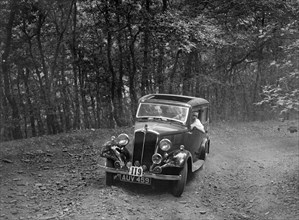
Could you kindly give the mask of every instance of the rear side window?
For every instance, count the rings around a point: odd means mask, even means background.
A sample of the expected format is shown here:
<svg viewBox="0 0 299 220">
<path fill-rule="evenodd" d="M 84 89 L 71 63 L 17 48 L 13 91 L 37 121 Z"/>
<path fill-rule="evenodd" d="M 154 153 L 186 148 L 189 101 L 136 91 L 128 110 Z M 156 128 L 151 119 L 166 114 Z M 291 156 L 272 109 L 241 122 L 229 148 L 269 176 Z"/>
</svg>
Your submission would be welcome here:
<svg viewBox="0 0 299 220">
<path fill-rule="evenodd" d="M 202 123 L 206 123 L 208 120 L 208 108 L 206 107 L 204 108 L 199 110 L 199 118 Z"/>
</svg>

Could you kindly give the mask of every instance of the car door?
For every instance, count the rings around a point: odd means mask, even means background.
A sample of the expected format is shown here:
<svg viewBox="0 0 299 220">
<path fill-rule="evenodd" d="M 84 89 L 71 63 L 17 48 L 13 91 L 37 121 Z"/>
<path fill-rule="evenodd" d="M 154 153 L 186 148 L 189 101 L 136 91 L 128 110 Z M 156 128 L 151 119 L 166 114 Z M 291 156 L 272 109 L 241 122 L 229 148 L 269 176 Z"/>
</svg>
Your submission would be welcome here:
<svg viewBox="0 0 299 220">
<path fill-rule="evenodd" d="M 207 106 L 202 106 L 199 110 L 199 118 L 204 127 L 206 132 L 209 130 L 209 107 Z"/>
<path fill-rule="evenodd" d="M 206 133 L 203 132 L 195 128 L 194 129 L 190 129 L 187 135 L 186 134 L 185 145 L 187 150 L 192 154 L 193 162 L 196 162 L 199 158 L 201 151 L 202 151 L 201 146 L 203 142 L 203 140 L 207 137 Z M 199 114 L 199 120 L 203 119 L 205 113 L 206 115 L 207 111 L 203 111 L 202 107 L 197 109 L 193 110 L 193 112 L 198 112 Z M 189 117 L 192 117 L 192 113 L 191 116 Z"/>
</svg>

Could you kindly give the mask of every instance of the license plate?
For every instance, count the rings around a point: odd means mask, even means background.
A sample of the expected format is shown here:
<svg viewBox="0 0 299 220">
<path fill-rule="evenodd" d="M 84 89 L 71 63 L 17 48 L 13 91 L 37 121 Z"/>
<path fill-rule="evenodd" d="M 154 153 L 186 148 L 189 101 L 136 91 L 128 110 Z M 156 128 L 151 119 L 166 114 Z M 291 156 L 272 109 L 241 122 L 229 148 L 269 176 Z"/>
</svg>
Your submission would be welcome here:
<svg viewBox="0 0 299 220">
<path fill-rule="evenodd" d="M 137 176 L 141 177 L 143 175 L 143 171 L 142 167 L 132 166 L 129 168 L 129 175 L 133 176 Z"/>
<path fill-rule="evenodd" d="M 119 176 L 120 181 L 127 182 L 136 183 L 148 185 L 151 185 L 151 178 L 147 177 L 139 176 L 134 176 L 126 174 L 118 174 Z"/>
</svg>

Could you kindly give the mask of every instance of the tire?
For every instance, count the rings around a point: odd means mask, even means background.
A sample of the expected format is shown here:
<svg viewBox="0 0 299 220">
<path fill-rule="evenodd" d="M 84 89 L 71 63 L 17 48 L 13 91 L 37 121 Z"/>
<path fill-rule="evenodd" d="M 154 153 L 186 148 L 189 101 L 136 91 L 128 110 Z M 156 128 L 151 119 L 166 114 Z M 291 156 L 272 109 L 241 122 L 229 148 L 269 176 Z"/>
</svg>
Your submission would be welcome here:
<svg viewBox="0 0 299 220">
<path fill-rule="evenodd" d="M 206 147 L 206 153 L 209 154 L 210 152 L 210 140 L 209 140 Z"/>
<path fill-rule="evenodd" d="M 115 174 L 113 173 L 106 172 L 106 185 L 109 186 L 113 185 L 114 181 L 114 178 Z M 108 167 L 112 167 L 113 169 L 114 165 L 114 164 L 112 160 L 110 159 L 106 159 L 106 166 Z"/>
<path fill-rule="evenodd" d="M 180 173 L 181 177 L 182 176 L 181 180 L 175 181 L 174 181 L 172 189 L 172 194 L 176 197 L 180 197 L 182 194 L 184 190 L 186 184 L 188 172 L 188 166 L 187 162 L 186 162 L 183 168 Z"/>
<path fill-rule="evenodd" d="M 206 147 L 201 147 L 201 151 L 199 157 L 200 160 L 205 160 L 206 158 Z"/>
</svg>

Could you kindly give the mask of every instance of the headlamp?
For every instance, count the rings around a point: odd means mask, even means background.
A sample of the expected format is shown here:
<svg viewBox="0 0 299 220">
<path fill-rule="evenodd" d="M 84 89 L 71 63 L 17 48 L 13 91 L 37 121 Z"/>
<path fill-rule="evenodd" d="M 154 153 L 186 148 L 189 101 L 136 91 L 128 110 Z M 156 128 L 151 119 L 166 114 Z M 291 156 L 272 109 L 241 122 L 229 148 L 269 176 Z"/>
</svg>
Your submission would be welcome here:
<svg viewBox="0 0 299 220">
<path fill-rule="evenodd" d="M 160 164 L 162 160 L 162 156 L 160 154 L 156 153 L 152 156 L 152 162 L 155 164 Z"/>
<path fill-rule="evenodd" d="M 164 151 L 168 151 L 171 147 L 172 145 L 171 141 L 168 139 L 162 139 L 159 144 L 160 149 Z"/>
<path fill-rule="evenodd" d="M 118 143 L 119 145 L 124 146 L 128 144 L 129 142 L 129 136 L 127 134 L 123 133 L 121 134 L 117 137 Z"/>
</svg>

